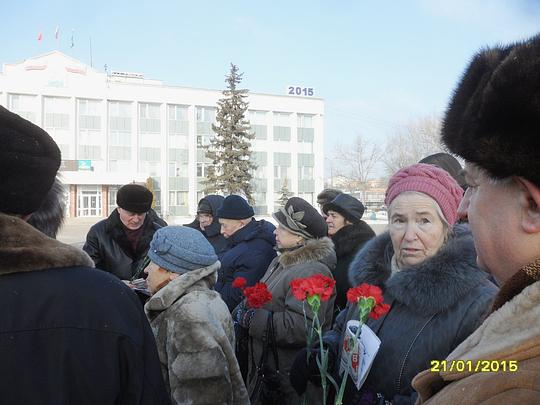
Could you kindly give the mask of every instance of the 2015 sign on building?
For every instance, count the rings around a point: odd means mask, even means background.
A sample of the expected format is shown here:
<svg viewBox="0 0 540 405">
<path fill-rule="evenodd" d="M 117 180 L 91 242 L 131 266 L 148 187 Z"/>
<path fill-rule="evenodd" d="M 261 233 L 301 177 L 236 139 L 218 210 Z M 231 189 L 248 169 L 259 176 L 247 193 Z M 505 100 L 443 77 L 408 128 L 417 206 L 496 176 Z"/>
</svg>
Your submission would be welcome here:
<svg viewBox="0 0 540 405">
<path fill-rule="evenodd" d="M 307 96 L 314 96 L 314 89 L 311 87 L 291 86 L 287 86 L 287 93 L 288 95 Z"/>
</svg>

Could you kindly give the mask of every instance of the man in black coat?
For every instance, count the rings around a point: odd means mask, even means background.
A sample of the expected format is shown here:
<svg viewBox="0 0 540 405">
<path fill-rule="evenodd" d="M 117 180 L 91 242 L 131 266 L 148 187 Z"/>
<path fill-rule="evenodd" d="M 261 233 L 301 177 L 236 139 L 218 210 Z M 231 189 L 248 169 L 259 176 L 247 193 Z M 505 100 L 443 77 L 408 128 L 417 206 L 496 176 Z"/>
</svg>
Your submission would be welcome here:
<svg viewBox="0 0 540 405">
<path fill-rule="evenodd" d="M 0 152 L 0 304 L 5 310 L 0 318 L 0 390 L 3 404 L 168 404 L 169 400 L 162 377 L 154 339 L 147 320 L 135 294 L 117 278 L 101 271 L 94 270 L 92 260 L 81 250 L 49 238 L 26 222 L 33 212 L 37 211 L 53 183 L 60 164 L 60 150 L 50 136 L 43 130 L 0 106 L 0 141 L 3 147 Z"/>
<path fill-rule="evenodd" d="M 123 280 L 132 280 L 143 276 L 144 262 L 152 238 L 157 229 L 168 225 L 151 208 L 153 197 L 152 193 L 145 187 L 137 184 L 126 184 L 119 189 L 117 195 L 117 202 L 118 208 L 113 211 L 108 218 L 93 225 L 87 235 L 83 250 L 88 253 L 98 268 L 111 273 Z"/>
<path fill-rule="evenodd" d="M 336 284 L 336 291 L 337 289 L 335 304 L 336 313 L 345 308 L 347 301 L 346 294 L 349 288 L 355 287 L 349 284 L 348 273 L 349 265 L 357 253 L 364 245 L 369 240 L 375 236 L 375 234 L 371 227 L 361 219 L 364 211 L 364 206 L 359 200 L 348 194 L 342 193 L 336 196 L 332 201 L 324 205 L 322 209 L 326 217 L 326 222 L 328 226 L 328 235 L 334 243 L 337 260 L 336 268 L 332 271 Z"/>
</svg>

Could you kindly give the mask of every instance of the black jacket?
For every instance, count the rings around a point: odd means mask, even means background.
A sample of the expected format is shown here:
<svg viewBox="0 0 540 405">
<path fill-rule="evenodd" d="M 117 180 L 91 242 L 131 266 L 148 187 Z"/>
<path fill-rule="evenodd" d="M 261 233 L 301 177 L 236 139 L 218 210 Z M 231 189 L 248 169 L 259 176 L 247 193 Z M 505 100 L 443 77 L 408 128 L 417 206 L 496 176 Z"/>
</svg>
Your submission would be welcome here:
<svg viewBox="0 0 540 405">
<path fill-rule="evenodd" d="M 218 280 L 215 286 L 215 290 L 219 292 L 231 311 L 239 304 L 243 297 L 241 290 L 237 288 L 232 288 L 232 283 L 236 277 L 244 277 L 247 281 L 247 286 L 253 285 L 260 280 L 265 273 L 269 265 L 276 255 L 274 248 L 275 244 L 275 237 L 273 233 L 275 227 L 270 223 L 263 220 L 257 221 L 253 219 L 250 223 L 237 231 L 228 239 L 227 249 L 218 256 L 221 263 L 221 267 L 218 273 Z"/>
<path fill-rule="evenodd" d="M 369 241 L 355 258 L 350 267 L 349 274 L 352 285 L 367 283 L 377 285 L 383 289 L 385 302 L 392 306 L 388 314 L 376 320 L 369 318 L 366 324 L 381 338 L 381 345 L 367 379 L 359 393 L 349 379 L 343 403 L 356 404 L 361 394 L 369 391 L 381 393 L 395 404 L 414 404 L 416 395 L 411 386 L 411 381 L 416 374 L 430 367 L 430 361 L 443 359 L 479 326 L 490 307 L 497 288 L 487 280 L 487 275 L 476 267 L 476 255 L 471 234 L 466 225 L 459 225 L 454 228 L 454 236 L 440 248 L 436 255 L 413 267 L 402 269 L 391 276 L 391 260 L 394 253 L 389 235 L 385 233 Z M 338 365 L 346 322 L 351 319 L 358 319 L 358 306 L 350 306 L 339 314 L 333 329 L 322 338 L 329 345 Z"/>
<path fill-rule="evenodd" d="M 214 248 L 216 254 L 220 254 L 227 246 L 227 241 L 221 234 L 221 227 L 218 220 L 217 213 L 217 209 L 219 209 L 223 203 L 224 197 L 219 195 L 209 195 L 200 200 L 201 201 L 206 200 L 212 208 L 213 221 L 204 231 L 200 229 L 200 224 L 197 218 L 193 222 L 183 225 L 195 229 L 201 232 Z"/>
<path fill-rule="evenodd" d="M 348 272 L 350 264 L 357 252 L 363 247 L 366 242 L 375 236 L 374 232 L 368 224 L 361 220 L 359 223 L 346 226 L 340 229 L 336 234 L 331 237 L 334 243 L 337 259 L 337 264 L 335 268 L 332 272 L 333 276 L 336 281 L 336 294 L 335 307 L 338 311 L 345 308 L 347 301 L 346 294 L 349 288 L 355 287 L 349 283 Z"/>
<path fill-rule="evenodd" d="M 7 404 L 55 404 L 102 405 L 167 404 L 169 400 L 162 376 L 153 334 L 136 295 L 117 278 L 93 268 L 92 260 L 81 250 L 48 238 L 19 219 L 0 214 L 0 305 L 6 310 L 0 318 L 0 390 L 1 402 Z"/>
<path fill-rule="evenodd" d="M 101 221 L 92 226 L 87 235 L 86 242 L 82 249 L 87 252 L 94 262 L 97 268 L 104 270 L 113 274 L 123 280 L 130 280 L 135 274 L 137 270 L 141 265 L 147 253 L 150 242 L 155 232 L 160 228 L 167 225 L 165 221 L 158 217 L 154 210 L 150 210 L 147 214 L 143 225 L 143 232 L 139 241 L 136 252 L 133 252 L 129 241 L 124 231 L 124 227 L 119 217 L 118 211 L 115 209 L 108 218 Z"/>
</svg>

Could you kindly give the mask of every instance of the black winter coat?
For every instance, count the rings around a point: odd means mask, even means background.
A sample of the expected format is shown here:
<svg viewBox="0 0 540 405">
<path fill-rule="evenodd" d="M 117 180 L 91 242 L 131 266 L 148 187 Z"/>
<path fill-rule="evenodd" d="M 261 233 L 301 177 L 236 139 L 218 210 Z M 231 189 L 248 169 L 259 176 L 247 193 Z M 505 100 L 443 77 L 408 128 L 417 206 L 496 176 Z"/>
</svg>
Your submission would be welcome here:
<svg viewBox="0 0 540 405">
<path fill-rule="evenodd" d="M 375 284 L 383 289 L 385 302 L 392 306 L 388 314 L 376 320 L 369 318 L 367 324 L 378 336 L 382 342 L 367 379 L 359 393 L 349 379 L 343 403 L 348 404 L 358 404 L 363 393 L 381 393 L 395 404 L 414 404 L 417 397 L 411 385 L 413 377 L 418 373 L 430 367 L 430 361 L 443 359 L 479 326 L 489 310 L 497 288 L 487 280 L 487 275 L 476 267 L 476 255 L 471 234 L 466 225 L 459 225 L 454 228 L 454 236 L 440 248 L 436 255 L 413 267 L 402 269 L 391 276 L 391 261 L 394 253 L 389 234 L 385 233 L 369 241 L 351 263 L 349 274 L 352 285 L 364 283 Z M 323 337 L 336 359 L 336 373 L 338 366 L 346 322 L 351 319 L 358 319 L 358 308 L 350 306 L 339 314 L 333 329 Z"/>
<path fill-rule="evenodd" d="M 363 247 L 366 242 L 375 236 L 375 233 L 370 226 L 361 220 L 358 224 L 354 224 L 346 226 L 340 229 L 336 234 L 331 237 L 334 244 L 337 258 L 337 263 L 335 268 L 332 272 L 333 276 L 336 281 L 336 287 L 337 293 L 335 303 L 336 311 L 344 309 L 347 303 L 346 293 L 350 287 L 355 287 L 349 283 L 348 272 L 349 266 L 358 251 Z"/>
<path fill-rule="evenodd" d="M 223 203 L 224 197 L 217 195 L 208 195 L 200 200 L 199 203 L 204 200 L 208 202 L 212 209 L 213 222 L 203 230 L 201 230 L 199 221 L 196 217 L 193 222 L 183 225 L 195 229 L 201 232 L 214 248 L 216 254 L 220 254 L 227 247 L 227 240 L 221 234 L 221 227 L 218 220 L 217 213 L 217 209 L 219 209 Z"/>
<path fill-rule="evenodd" d="M 126 235 L 117 210 L 115 209 L 108 218 L 101 221 L 92 226 L 89 231 L 83 249 L 93 260 L 97 268 L 113 274 L 123 280 L 130 280 L 135 276 L 138 269 L 141 265 L 148 251 L 150 242 L 154 234 L 158 229 L 168 224 L 156 215 L 155 211 L 151 210 L 147 213 L 143 226 L 143 231 L 138 244 L 136 252 L 132 251 L 131 245 Z M 138 277 L 142 277 L 141 273 Z"/>
<path fill-rule="evenodd" d="M 163 380 L 153 334 L 137 297 L 126 285 L 110 274 L 91 268 L 92 260 L 81 250 L 48 238 L 19 219 L 0 214 L 0 305 L 6 310 L 0 318 L 0 402 L 4 404 L 56 404 L 99 405 L 169 404 L 169 399 Z"/>
<path fill-rule="evenodd" d="M 242 301 L 243 297 L 241 290 L 237 288 L 232 288 L 232 283 L 236 277 L 244 277 L 247 281 L 247 286 L 253 285 L 260 280 L 265 273 L 270 263 L 276 256 L 275 246 L 274 225 L 264 220 L 257 221 L 253 219 L 250 223 L 237 231 L 228 239 L 227 249 L 218 256 L 221 263 L 221 267 L 218 273 L 218 280 L 215 286 L 215 290 L 219 292 L 231 311 Z"/>
</svg>

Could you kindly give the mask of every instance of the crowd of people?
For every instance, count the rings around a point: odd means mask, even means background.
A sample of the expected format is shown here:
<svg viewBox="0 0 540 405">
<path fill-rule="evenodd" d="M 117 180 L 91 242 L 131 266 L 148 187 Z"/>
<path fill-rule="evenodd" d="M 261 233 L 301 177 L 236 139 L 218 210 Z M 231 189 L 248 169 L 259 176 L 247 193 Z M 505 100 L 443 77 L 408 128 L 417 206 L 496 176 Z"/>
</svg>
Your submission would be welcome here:
<svg viewBox="0 0 540 405">
<path fill-rule="evenodd" d="M 464 171 L 453 155 L 440 153 L 398 170 L 389 180 L 385 198 L 389 228 L 378 236 L 363 219 L 364 205 L 354 196 L 329 188 L 318 194 L 319 211 L 308 202 L 293 196 L 272 215 L 275 223 L 255 219 L 253 207 L 240 195 L 207 195 L 198 202 L 196 220 L 184 226 L 168 226 L 152 208 L 153 194 L 141 184 L 126 184 L 117 191 L 117 209 L 90 229 L 82 250 L 54 239 L 63 221 L 62 185 L 56 175 L 61 162 L 59 147 L 44 130 L 0 106 L 0 168 L 0 304 L 6 309 L 0 319 L 2 403 L 19 404 L 312 404 L 339 402 L 345 404 L 459 404 L 540 403 L 540 164 L 535 147 L 540 145 L 540 40 L 540 35 L 522 43 L 482 50 L 469 64 L 450 102 L 442 127 L 442 139 L 449 151 L 465 161 Z M 365 323 L 381 342 L 365 381 L 359 387 L 348 372 L 353 360 L 344 356 L 352 326 L 361 317 L 357 306 L 348 299 L 348 289 L 364 285 L 379 289 L 387 309 Z M 295 282 L 312 277 L 326 282 L 330 292 L 317 291 L 307 300 L 299 299 Z M 245 291 L 264 287 L 266 299 L 255 306 Z M 311 323 L 318 325 L 320 335 L 308 333 Z"/>
</svg>

